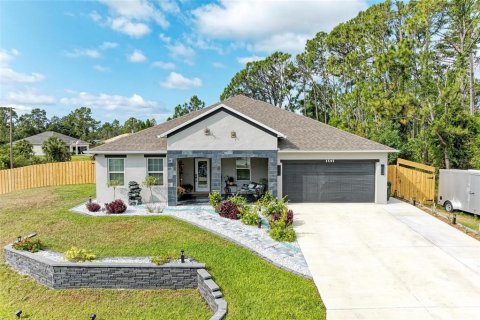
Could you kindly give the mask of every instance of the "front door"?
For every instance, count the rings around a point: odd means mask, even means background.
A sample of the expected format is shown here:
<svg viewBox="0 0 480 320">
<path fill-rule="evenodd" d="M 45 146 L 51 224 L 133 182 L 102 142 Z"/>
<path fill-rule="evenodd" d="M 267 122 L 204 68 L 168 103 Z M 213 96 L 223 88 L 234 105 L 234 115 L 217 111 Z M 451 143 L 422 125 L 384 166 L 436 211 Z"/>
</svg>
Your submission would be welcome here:
<svg viewBox="0 0 480 320">
<path fill-rule="evenodd" d="M 195 161 L 195 191 L 200 192 L 209 192 L 210 190 L 210 160 L 206 158 L 196 158 Z"/>
</svg>

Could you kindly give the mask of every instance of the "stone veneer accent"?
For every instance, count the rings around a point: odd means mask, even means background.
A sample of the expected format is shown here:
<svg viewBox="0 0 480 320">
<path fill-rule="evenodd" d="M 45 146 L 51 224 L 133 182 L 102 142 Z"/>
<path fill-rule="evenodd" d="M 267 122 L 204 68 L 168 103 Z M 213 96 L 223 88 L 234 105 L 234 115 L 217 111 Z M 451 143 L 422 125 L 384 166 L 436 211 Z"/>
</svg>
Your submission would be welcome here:
<svg viewBox="0 0 480 320">
<path fill-rule="evenodd" d="M 236 150 L 232 151 L 226 150 L 207 150 L 203 151 L 189 150 L 183 150 L 179 151 L 173 150 L 167 150 L 168 184 L 168 206 L 175 206 L 177 203 L 177 160 L 181 158 L 207 158 L 211 159 L 211 191 L 221 192 L 222 187 L 221 164 L 221 159 L 224 158 L 250 157 L 255 158 L 268 158 L 268 167 L 267 171 L 268 189 L 275 197 L 277 194 L 277 159 L 278 155 L 276 150 Z"/>
<path fill-rule="evenodd" d="M 227 312 L 227 304 L 219 287 L 213 280 L 211 276 L 205 269 L 205 265 L 197 262 L 173 263 L 168 263 L 160 266 L 152 263 L 109 263 L 100 261 L 94 262 L 60 262 L 51 260 L 37 254 L 13 249 L 11 245 L 4 246 L 5 260 L 12 268 L 21 273 L 30 276 L 40 283 L 54 289 L 83 288 L 107 288 L 140 289 L 165 289 L 198 288 L 200 293 L 214 314 L 210 320 L 219 320 L 224 318 Z"/>
</svg>

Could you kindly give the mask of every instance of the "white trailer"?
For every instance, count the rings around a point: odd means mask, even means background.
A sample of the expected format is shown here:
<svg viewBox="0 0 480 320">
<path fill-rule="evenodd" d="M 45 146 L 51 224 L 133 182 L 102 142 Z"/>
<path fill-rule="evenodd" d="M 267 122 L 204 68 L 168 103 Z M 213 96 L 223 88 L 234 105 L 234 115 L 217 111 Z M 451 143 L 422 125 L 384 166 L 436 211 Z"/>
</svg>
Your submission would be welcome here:
<svg viewBox="0 0 480 320">
<path fill-rule="evenodd" d="M 447 211 L 459 210 L 475 214 L 480 216 L 480 170 L 473 170 L 439 169 L 438 203 L 444 206 Z"/>
</svg>

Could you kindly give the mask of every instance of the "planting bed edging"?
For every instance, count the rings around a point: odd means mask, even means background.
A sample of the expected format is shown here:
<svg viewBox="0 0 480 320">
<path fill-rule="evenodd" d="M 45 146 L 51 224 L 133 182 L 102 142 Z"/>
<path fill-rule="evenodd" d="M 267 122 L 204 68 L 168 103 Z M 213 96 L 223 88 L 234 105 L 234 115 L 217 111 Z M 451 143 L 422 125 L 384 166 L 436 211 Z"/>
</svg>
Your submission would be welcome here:
<svg viewBox="0 0 480 320">
<path fill-rule="evenodd" d="M 203 263 L 189 261 L 184 263 L 174 262 L 158 265 L 151 263 L 131 263 L 91 262 L 58 262 L 37 254 L 24 251 L 16 250 L 10 245 L 4 246 L 5 260 L 12 268 L 20 273 L 28 275 L 40 283 L 54 289 L 81 288 L 112 288 L 135 289 L 165 289 L 198 288 L 200 293 L 214 314 L 211 319 L 219 320 L 224 318 L 227 312 L 227 304 L 219 287 L 213 280 L 210 274 L 206 271 Z"/>
</svg>

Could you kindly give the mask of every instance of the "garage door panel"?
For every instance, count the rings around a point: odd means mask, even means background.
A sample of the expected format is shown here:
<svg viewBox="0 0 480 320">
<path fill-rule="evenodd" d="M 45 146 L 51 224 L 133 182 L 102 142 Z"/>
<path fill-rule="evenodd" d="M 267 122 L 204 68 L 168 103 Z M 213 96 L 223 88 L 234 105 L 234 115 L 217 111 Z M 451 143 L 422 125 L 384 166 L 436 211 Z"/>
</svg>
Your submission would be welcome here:
<svg viewBox="0 0 480 320">
<path fill-rule="evenodd" d="M 317 161 L 283 161 L 283 194 L 288 196 L 289 200 L 293 202 L 374 202 L 375 177 L 375 163 L 372 161 L 337 161 L 333 163 L 326 163 L 324 159 Z"/>
</svg>

